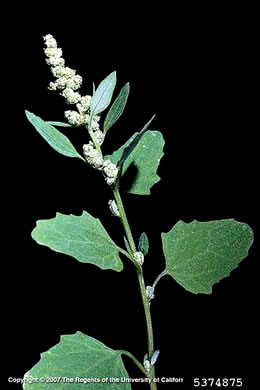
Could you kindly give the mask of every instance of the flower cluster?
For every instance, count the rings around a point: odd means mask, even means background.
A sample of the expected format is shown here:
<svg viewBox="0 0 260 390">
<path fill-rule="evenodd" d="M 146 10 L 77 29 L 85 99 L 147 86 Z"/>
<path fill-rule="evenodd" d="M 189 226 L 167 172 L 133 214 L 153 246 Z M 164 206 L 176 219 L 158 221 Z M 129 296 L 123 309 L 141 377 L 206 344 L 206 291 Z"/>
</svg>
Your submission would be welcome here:
<svg viewBox="0 0 260 390">
<path fill-rule="evenodd" d="M 48 85 L 50 90 L 61 90 L 61 94 L 69 105 L 76 105 L 76 110 L 69 110 L 65 111 L 65 117 L 70 124 L 75 127 L 84 126 L 90 131 L 91 129 L 92 139 L 94 134 L 95 141 L 98 145 L 102 145 L 104 138 L 104 134 L 100 129 L 99 123 L 100 117 L 99 115 L 94 115 L 91 119 L 91 124 L 90 121 L 90 105 L 92 96 L 89 95 L 83 96 L 77 91 L 81 86 L 82 82 L 82 77 L 76 74 L 75 70 L 65 66 L 65 61 L 62 57 L 62 49 L 57 47 L 57 43 L 53 36 L 49 34 L 44 37 L 45 47 L 44 52 L 46 56 L 46 61 L 51 67 L 52 73 L 56 80 Z M 103 172 L 106 181 L 108 185 L 112 185 L 116 180 L 118 172 L 118 168 L 109 160 L 104 160 L 99 150 L 96 149 L 94 144 L 91 141 L 87 144 L 83 145 L 83 151 L 86 161 L 93 167 Z"/>
<path fill-rule="evenodd" d="M 109 203 L 108 201 L 109 208 L 113 216 L 120 217 L 120 213 L 119 211 L 116 203 L 115 200 L 109 200 Z"/>
<path fill-rule="evenodd" d="M 111 185 L 115 183 L 118 173 L 118 169 L 114 163 L 113 163 L 109 160 L 104 160 L 102 156 L 98 150 L 94 148 L 93 144 L 91 142 L 88 144 L 83 145 L 83 150 L 84 156 L 87 162 L 93 167 L 103 172 L 106 181 L 108 185 Z"/>
<path fill-rule="evenodd" d="M 75 70 L 65 66 L 65 61 L 62 57 L 62 49 L 57 47 L 57 42 L 52 35 L 49 34 L 44 37 L 45 47 L 44 52 L 46 56 L 46 63 L 51 66 L 52 75 L 57 79 L 55 81 L 50 83 L 48 88 L 51 90 L 61 90 L 61 94 L 69 105 L 76 105 L 77 111 L 69 110 L 65 112 L 65 117 L 72 126 L 85 126 L 89 129 L 89 123 L 90 117 L 89 112 L 91 99 L 91 95 L 82 96 L 77 90 L 82 86 L 82 77 L 76 74 Z M 91 129 L 93 131 L 100 131 L 98 120 L 101 118 L 97 115 L 92 118 Z M 97 136 L 99 142 L 101 137 L 99 133 Z"/>
<path fill-rule="evenodd" d="M 135 252 L 133 255 L 133 256 L 137 262 L 141 265 L 143 265 L 144 260 L 144 256 L 142 252 L 138 251 L 140 252 Z"/>
</svg>

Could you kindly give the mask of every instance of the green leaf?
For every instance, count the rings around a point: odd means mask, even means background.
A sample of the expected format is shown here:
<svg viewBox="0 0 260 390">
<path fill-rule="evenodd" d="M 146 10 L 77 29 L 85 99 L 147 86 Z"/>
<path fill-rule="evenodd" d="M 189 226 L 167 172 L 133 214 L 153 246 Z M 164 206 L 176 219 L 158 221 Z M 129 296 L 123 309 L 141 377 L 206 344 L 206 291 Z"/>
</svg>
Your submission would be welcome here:
<svg viewBox="0 0 260 390">
<path fill-rule="evenodd" d="M 69 157 L 76 157 L 81 159 L 85 161 L 83 157 L 78 153 L 68 138 L 61 133 L 51 125 L 32 113 L 25 111 L 27 117 L 30 122 L 35 128 L 39 133 L 48 143 L 53 149 L 62 154 Z"/>
<path fill-rule="evenodd" d="M 104 132 L 106 133 L 115 123 L 120 117 L 122 114 L 126 105 L 128 98 L 130 88 L 130 84 L 128 82 L 121 90 L 118 96 L 112 105 L 105 119 L 104 124 Z"/>
<path fill-rule="evenodd" d="M 149 250 L 149 241 L 147 236 L 145 232 L 143 232 L 140 237 L 139 241 L 138 250 L 142 252 L 144 256 L 146 256 Z"/>
<path fill-rule="evenodd" d="M 37 221 L 36 227 L 32 233 L 32 238 L 42 245 L 47 246 L 55 251 L 67 254 L 75 258 L 81 262 L 86 263 L 94 264 L 103 269 L 112 269 L 116 271 L 120 271 L 124 268 L 119 256 L 119 249 L 109 236 L 100 221 L 84 211 L 81 216 L 65 215 L 58 213 L 54 219 L 44 220 Z"/>
<path fill-rule="evenodd" d="M 164 140 L 161 133 L 157 131 L 152 131 L 148 130 L 143 136 L 131 154 L 125 160 L 122 172 L 123 177 L 126 174 L 127 170 L 132 168 L 136 169 L 136 174 L 127 191 L 128 192 L 133 194 L 146 195 L 150 194 L 151 187 L 161 179 L 156 173 L 161 157 L 162 159 L 163 153 Z M 132 143 L 136 136 L 135 133 L 122 147 L 111 155 L 106 157 L 116 164 L 119 162 L 126 147 Z"/>
<path fill-rule="evenodd" d="M 116 72 L 114 71 L 109 75 L 100 83 L 93 96 L 90 103 L 91 116 L 97 115 L 99 113 L 103 111 L 107 108 L 111 101 L 113 93 L 115 88 L 116 82 Z"/>
<path fill-rule="evenodd" d="M 253 230 L 246 224 L 230 219 L 217 221 L 203 222 L 194 221 L 190 223 L 185 223 L 180 221 L 167 233 L 162 233 L 163 249 L 166 261 L 166 272 L 170 275 L 181 285 L 190 292 L 209 294 L 212 292 L 212 285 L 229 275 L 232 270 L 236 268 L 243 259 L 248 255 L 248 251 L 253 242 Z"/>
<path fill-rule="evenodd" d="M 53 126 L 62 127 L 74 127 L 68 123 L 56 121 L 48 121 L 45 123 L 47 123 Z"/>
<path fill-rule="evenodd" d="M 121 378 L 129 378 L 123 363 L 121 355 L 121 351 L 117 351 L 109 348 L 97 340 L 80 332 L 78 332 L 73 335 L 62 335 L 59 343 L 47 351 L 41 354 L 41 359 L 24 377 L 25 382 L 24 386 L 24 390 L 72 390 L 84 388 L 88 389 L 101 390 L 109 389 L 114 390 L 131 390 L 131 385 L 128 383 L 121 382 Z M 119 383 L 109 383 L 109 378 L 119 378 Z M 32 381 L 38 378 L 39 383 Z M 108 383 L 104 378 L 108 378 Z M 31 378 L 32 383 L 29 383 Z"/>
</svg>

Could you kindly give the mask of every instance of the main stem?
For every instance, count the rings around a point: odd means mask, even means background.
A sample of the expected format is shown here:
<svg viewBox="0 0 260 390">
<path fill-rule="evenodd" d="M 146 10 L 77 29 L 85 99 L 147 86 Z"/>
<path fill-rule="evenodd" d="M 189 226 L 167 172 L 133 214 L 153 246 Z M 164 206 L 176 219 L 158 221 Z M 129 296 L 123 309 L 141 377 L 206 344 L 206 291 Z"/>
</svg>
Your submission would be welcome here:
<svg viewBox="0 0 260 390">
<path fill-rule="evenodd" d="M 144 281 L 142 268 L 141 266 L 137 268 L 138 280 L 143 303 L 146 321 L 148 341 L 148 355 L 150 360 L 154 352 L 154 342 L 152 322 L 149 301 L 146 293 L 146 289 Z M 120 194 L 118 188 L 114 188 L 113 191 L 114 195 L 120 215 L 121 219 L 125 232 L 132 254 L 132 255 L 136 252 L 136 248 L 132 233 L 130 228 L 126 214 Z M 151 370 L 148 376 L 152 380 L 150 386 L 151 390 L 156 390 L 157 388 L 156 383 L 153 381 L 155 377 L 155 372 L 154 367 L 151 367 Z"/>
</svg>

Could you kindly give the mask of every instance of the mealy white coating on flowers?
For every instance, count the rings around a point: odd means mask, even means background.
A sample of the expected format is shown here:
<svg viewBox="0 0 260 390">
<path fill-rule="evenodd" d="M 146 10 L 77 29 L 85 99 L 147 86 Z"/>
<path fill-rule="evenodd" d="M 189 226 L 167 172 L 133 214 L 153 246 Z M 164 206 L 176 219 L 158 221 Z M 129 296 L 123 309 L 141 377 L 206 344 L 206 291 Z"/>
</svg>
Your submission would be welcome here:
<svg viewBox="0 0 260 390">
<path fill-rule="evenodd" d="M 51 68 L 51 69 L 53 76 L 57 78 L 59 77 L 63 77 L 63 76 L 68 78 L 74 76 L 76 73 L 76 71 L 68 67 L 56 66 L 54 67 Z"/>
<path fill-rule="evenodd" d="M 109 203 L 108 201 L 109 208 L 112 214 L 113 215 L 117 217 L 120 217 L 120 213 L 119 211 L 116 203 L 115 200 L 109 200 Z"/>
<path fill-rule="evenodd" d="M 145 360 L 144 363 L 144 367 L 148 373 L 150 372 L 151 368 L 151 364 L 149 360 Z"/>
<path fill-rule="evenodd" d="M 51 34 L 47 34 L 47 35 L 43 37 L 45 44 L 48 47 L 57 47 L 57 42 Z M 55 46 L 52 45 L 55 43 Z"/>
<path fill-rule="evenodd" d="M 98 130 L 94 132 L 94 135 L 99 145 L 103 145 L 102 144 L 104 141 L 104 137 L 105 137 L 104 133 L 100 130 Z"/>
<path fill-rule="evenodd" d="M 53 57 L 57 58 L 58 57 L 62 57 L 62 50 L 61 48 L 53 47 L 46 47 L 48 48 L 44 49 L 44 52 L 47 57 Z"/>
<path fill-rule="evenodd" d="M 63 77 L 58 78 L 55 83 L 58 89 L 65 89 L 67 86 L 68 79 L 66 77 L 62 76 Z"/>
<path fill-rule="evenodd" d="M 133 256 L 137 262 L 141 265 L 143 265 L 144 261 L 144 256 L 142 252 L 135 252 L 133 255 Z"/>
<path fill-rule="evenodd" d="M 57 41 L 52 37 L 54 36 L 50 35 L 48 37 L 48 34 L 45 38 L 44 36 L 45 44 L 47 47 L 48 48 L 57 48 Z"/>
<path fill-rule="evenodd" d="M 93 98 L 89 95 L 85 95 L 87 96 L 82 96 L 79 103 L 77 104 L 77 108 L 79 111 L 80 112 L 87 112 L 89 110 L 90 106 L 91 98 Z"/>
<path fill-rule="evenodd" d="M 67 81 L 66 86 L 71 89 L 76 90 L 80 88 L 82 83 L 82 77 L 78 75 L 77 75 L 67 78 Z"/>
<path fill-rule="evenodd" d="M 45 44 L 47 48 L 43 50 L 47 58 L 46 61 L 51 67 L 52 74 L 58 79 L 54 83 L 52 82 L 50 83 L 49 88 L 50 90 L 61 89 L 66 89 L 76 90 L 80 88 L 82 83 L 82 77 L 76 74 L 75 70 L 65 66 L 65 61 L 62 57 L 62 49 L 57 47 L 57 41 L 49 34 L 44 37 Z M 76 98 L 71 96 L 71 93 L 69 97 L 63 95 L 66 99 L 69 104 L 75 104 L 79 102 L 79 97 Z"/>
<path fill-rule="evenodd" d="M 69 88 L 65 88 L 61 94 L 64 98 L 65 97 L 67 103 L 70 104 L 75 104 L 79 102 L 81 97 L 79 93 L 74 91 L 73 89 Z"/>
<path fill-rule="evenodd" d="M 79 126 L 83 125 L 93 132 L 97 143 L 102 146 L 104 139 L 104 134 L 100 129 L 99 121 L 101 116 L 95 114 L 91 123 L 91 130 L 89 127 L 89 122 L 90 116 L 88 113 L 92 96 L 88 95 L 82 96 L 76 91 L 82 86 L 82 77 L 76 74 L 75 70 L 65 66 L 65 61 L 62 57 L 62 49 L 57 47 L 57 42 L 51 34 L 44 36 L 44 40 L 46 47 L 44 50 L 46 57 L 46 61 L 51 67 L 51 71 L 56 80 L 49 83 L 49 90 L 55 90 L 59 89 L 63 90 L 60 94 L 66 99 L 67 104 L 75 104 L 78 111 L 66 110 L 65 116 L 69 123 L 74 126 Z M 83 151 L 86 161 L 93 167 L 99 170 L 103 170 L 107 184 L 112 185 L 116 180 L 118 172 L 118 168 L 111 161 L 107 160 L 105 161 L 100 153 L 94 146 L 92 142 L 89 142 L 89 144 L 83 145 Z"/>
<path fill-rule="evenodd" d="M 93 119 L 91 125 L 91 130 L 96 131 L 98 131 L 100 128 L 99 123 Z"/>
<path fill-rule="evenodd" d="M 65 64 L 65 60 L 61 57 L 50 57 L 46 59 L 47 64 L 54 67 L 57 66 L 64 66 Z"/>
<path fill-rule="evenodd" d="M 108 185 L 113 185 L 116 180 L 118 173 L 118 169 L 114 163 L 113 163 L 109 160 L 105 160 L 104 163 L 103 167 L 103 171 L 107 177 L 105 179 Z"/>
<path fill-rule="evenodd" d="M 86 160 L 90 165 L 99 170 L 102 170 L 104 162 L 104 161 L 98 150 L 94 149 L 94 147 L 90 144 L 86 144 L 84 145 L 83 146 L 83 153 Z"/>
<path fill-rule="evenodd" d="M 48 88 L 50 90 L 56 90 L 57 88 L 57 86 L 55 82 L 50 82 Z"/>
<path fill-rule="evenodd" d="M 65 116 L 69 123 L 70 124 L 74 126 L 81 126 L 85 125 L 87 120 L 86 115 L 78 113 L 77 111 L 71 111 L 69 110 L 65 112 Z"/>
<path fill-rule="evenodd" d="M 154 289 L 155 288 L 151 286 L 147 286 L 146 289 L 146 293 L 149 301 L 150 301 L 155 298 Z"/>
</svg>

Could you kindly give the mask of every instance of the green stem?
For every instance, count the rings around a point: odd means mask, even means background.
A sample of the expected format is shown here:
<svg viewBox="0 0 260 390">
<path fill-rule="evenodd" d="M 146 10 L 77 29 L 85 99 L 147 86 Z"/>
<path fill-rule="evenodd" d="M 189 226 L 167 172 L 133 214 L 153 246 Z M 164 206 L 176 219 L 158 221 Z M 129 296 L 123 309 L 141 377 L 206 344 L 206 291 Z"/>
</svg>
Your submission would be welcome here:
<svg viewBox="0 0 260 390">
<path fill-rule="evenodd" d="M 148 343 L 148 355 L 149 359 L 151 359 L 154 352 L 154 344 L 153 331 L 151 315 L 149 302 L 147 297 L 145 285 L 142 272 L 138 272 L 138 279 L 142 298 L 145 314 L 147 327 Z"/>
<path fill-rule="evenodd" d="M 114 188 L 113 191 L 114 196 L 117 204 L 118 210 L 120 214 L 121 219 L 126 235 L 127 239 L 129 243 L 132 254 L 136 252 L 136 248 L 134 240 L 132 234 L 127 218 L 125 211 L 120 194 L 118 188 Z"/>
<path fill-rule="evenodd" d="M 132 360 L 143 373 L 146 377 L 147 375 L 147 373 L 145 369 L 141 363 L 129 352 L 128 351 L 120 350 L 121 354 L 123 354 L 131 358 Z"/>
<path fill-rule="evenodd" d="M 139 284 L 145 314 L 147 330 L 148 342 L 148 355 L 150 360 L 154 352 L 154 343 L 152 322 L 149 301 L 146 293 L 146 289 L 144 281 L 142 268 L 139 264 L 136 264 Z M 127 218 L 118 187 L 115 187 L 113 190 L 114 195 L 120 215 L 121 219 L 125 232 L 132 254 L 132 255 L 136 252 L 136 248 L 132 233 Z M 157 390 L 157 385 L 153 380 L 155 377 L 155 372 L 154 367 L 152 367 L 148 377 L 152 380 L 150 386 L 151 390 Z"/>
</svg>

